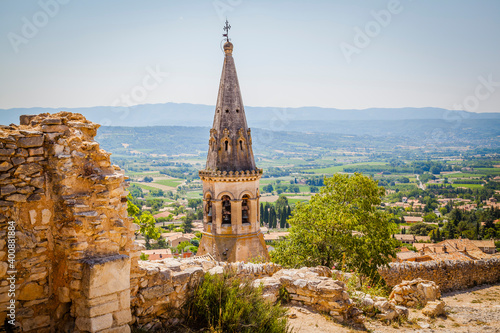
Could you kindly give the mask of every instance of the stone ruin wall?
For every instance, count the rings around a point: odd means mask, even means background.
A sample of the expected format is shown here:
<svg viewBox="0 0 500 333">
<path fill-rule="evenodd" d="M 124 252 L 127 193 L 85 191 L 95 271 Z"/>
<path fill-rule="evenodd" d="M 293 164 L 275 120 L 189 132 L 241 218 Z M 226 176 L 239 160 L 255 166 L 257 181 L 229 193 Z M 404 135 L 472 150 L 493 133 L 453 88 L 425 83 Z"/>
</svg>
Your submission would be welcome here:
<svg viewBox="0 0 500 333">
<path fill-rule="evenodd" d="M 496 283 L 500 281 L 500 259 L 496 258 L 485 260 L 474 260 L 466 261 L 456 260 L 434 261 L 418 262 L 396 263 L 391 263 L 389 267 L 379 269 L 379 272 L 385 280 L 388 285 L 392 287 L 400 283 L 405 280 L 409 281 L 419 278 L 436 282 L 440 287 L 442 292 L 464 289 L 478 285 L 489 283 Z"/>
<path fill-rule="evenodd" d="M 131 318 L 129 302 L 130 288 L 130 270 L 137 271 L 138 251 L 134 244 L 133 229 L 126 210 L 127 206 L 124 171 L 110 164 L 109 154 L 100 148 L 94 137 L 99 126 L 86 120 L 82 115 L 65 112 L 51 115 L 21 116 L 20 125 L 0 126 L 0 325 L 4 324 L 10 299 L 8 292 L 10 287 L 7 278 L 11 270 L 7 264 L 8 246 L 8 221 L 14 221 L 16 249 L 15 262 L 16 315 L 17 329 L 24 332 L 77 331 L 92 331 L 122 327 L 126 332 Z M 115 272 L 114 281 L 110 280 L 103 271 Z"/>
<path fill-rule="evenodd" d="M 8 313 L 9 297 L 8 234 L 9 221 L 15 221 L 15 246 L 16 332 L 130 332 L 130 323 L 150 330 L 177 323 L 181 305 L 189 296 L 193 286 L 200 282 L 205 272 L 221 274 L 224 269 L 234 270 L 238 275 L 264 284 L 264 296 L 274 300 L 278 288 L 283 287 L 289 291 L 292 301 L 325 309 L 333 307 L 335 317 L 347 317 L 351 301 L 347 298 L 343 284 L 333 281 L 323 267 L 298 270 L 282 270 L 274 264 L 229 264 L 197 259 L 193 260 L 148 262 L 138 261 L 140 250 L 134 242 L 134 226 L 127 214 L 126 186 L 124 172 L 110 163 L 109 154 L 102 150 L 94 140 L 98 126 L 78 114 L 63 112 L 54 115 L 21 116 L 20 125 L 0 126 L 0 331 Z M 379 271 L 391 287 L 405 280 L 412 280 L 417 277 L 434 281 L 444 290 L 463 289 L 477 284 L 497 282 L 500 278 L 500 259 L 492 259 L 485 261 L 432 262 L 393 264 Z"/>
</svg>

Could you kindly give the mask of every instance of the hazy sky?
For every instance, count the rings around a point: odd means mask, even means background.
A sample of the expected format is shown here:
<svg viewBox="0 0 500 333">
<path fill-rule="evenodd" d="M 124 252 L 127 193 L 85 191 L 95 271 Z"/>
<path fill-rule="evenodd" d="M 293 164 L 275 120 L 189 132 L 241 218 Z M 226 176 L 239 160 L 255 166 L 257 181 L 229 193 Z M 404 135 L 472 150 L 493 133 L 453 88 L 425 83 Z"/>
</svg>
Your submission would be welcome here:
<svg viewBox="0 0 500 333">
<path fill-rule="evenodd" d="M 230 37 L 234 45 L 234 55 L 245 105 L 286 107 L 315 106 L 339 108 L 398 107 L 424 107 L 428 106 L 484 112 L 500 112 L 500 1 L 496 0 L 419 0 L 313 1 L 208 0 L 204 1 L 126 0 L 44 0 L 34 1 L 0 0 L 0 108 L 29 107 L 74 107 L 174 102 L 215 104 L 223 59 L 221 48 L 222 28 L 226 15 L 231 25 Z"/>
</svg>

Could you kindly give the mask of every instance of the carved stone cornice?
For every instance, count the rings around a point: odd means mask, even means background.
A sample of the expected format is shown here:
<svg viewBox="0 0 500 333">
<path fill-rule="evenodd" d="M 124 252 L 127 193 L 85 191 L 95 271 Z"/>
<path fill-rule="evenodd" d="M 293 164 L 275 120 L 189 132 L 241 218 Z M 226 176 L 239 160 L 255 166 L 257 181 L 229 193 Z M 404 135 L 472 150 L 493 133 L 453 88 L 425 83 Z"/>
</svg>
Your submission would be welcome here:
<svg viewBox="0 0 500 333">
<path fill-rule="evenodd" d="M 229 171 L 229 172 L 217 170 L 218 171 L 205 169 L 199 171 L 199 175 L 202 180 L 208 180 L 228 182 L 233 182 L 252 181 L 260 179 L 262 177 L 263 171 L 262 169 L 249 170 L 241 171 Z"/>
</svg>

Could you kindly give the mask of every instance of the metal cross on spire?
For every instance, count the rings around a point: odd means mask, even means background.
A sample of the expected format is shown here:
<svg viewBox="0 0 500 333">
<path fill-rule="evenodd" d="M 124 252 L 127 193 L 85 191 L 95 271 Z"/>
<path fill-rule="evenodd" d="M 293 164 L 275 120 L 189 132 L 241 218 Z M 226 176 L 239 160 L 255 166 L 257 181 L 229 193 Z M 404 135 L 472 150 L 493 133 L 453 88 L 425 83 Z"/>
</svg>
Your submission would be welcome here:
<svg viewBox="0 0 500 333">
<path fill-rule="evenodd" d="M 229 42 L 228 33 L 231 28 L 231 26 L 229 24 L 227 19 L 226 18 L 225 25 L 223 28 L 224 32 L 225 31 L 227 32 L 223 34 L 223 37 L 225 37 L 227 42 Z"/>
</svg>

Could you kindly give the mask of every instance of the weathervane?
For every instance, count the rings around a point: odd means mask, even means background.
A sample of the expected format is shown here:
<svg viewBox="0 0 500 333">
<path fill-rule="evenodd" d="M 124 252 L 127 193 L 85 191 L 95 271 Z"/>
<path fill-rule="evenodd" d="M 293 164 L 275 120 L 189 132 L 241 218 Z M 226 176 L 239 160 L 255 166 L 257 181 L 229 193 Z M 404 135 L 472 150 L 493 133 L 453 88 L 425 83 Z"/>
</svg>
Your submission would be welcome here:
<svg viewBox="0 0 500 333">
<path fill-rule="evenodd" d="M 228 22 L 227 18 L 226 17 L 225 26 L 222 28 L 227 32 L 223 34 L 223 37 L 225 37 L 227 42 L 229 42 L 228 34 L 229 30 L 231 27 Z"/>
</svg>

